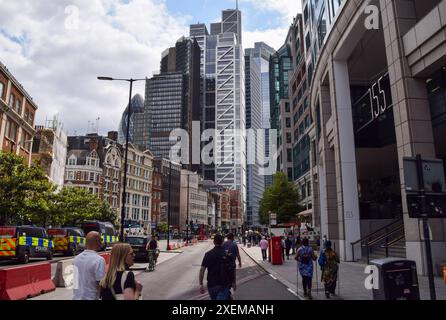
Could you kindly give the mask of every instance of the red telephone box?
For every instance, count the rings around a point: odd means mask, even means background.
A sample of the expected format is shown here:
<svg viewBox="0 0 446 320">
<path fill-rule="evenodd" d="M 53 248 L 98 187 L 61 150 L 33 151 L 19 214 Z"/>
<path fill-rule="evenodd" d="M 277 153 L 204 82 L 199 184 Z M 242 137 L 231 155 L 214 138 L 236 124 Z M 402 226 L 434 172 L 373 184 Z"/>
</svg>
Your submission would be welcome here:
<svg viewBox="0 0 446 320">
<path fill-rule="evenodd" d="M 282 238 L 278 236 L 275 236 L 271 238 L 271 257 L 272 257 L 271 261 L 273 265 L 280 265 L 283 263 L 282 256 L 282 250 L 283 252 L 282 245 Z"/>
</svg>

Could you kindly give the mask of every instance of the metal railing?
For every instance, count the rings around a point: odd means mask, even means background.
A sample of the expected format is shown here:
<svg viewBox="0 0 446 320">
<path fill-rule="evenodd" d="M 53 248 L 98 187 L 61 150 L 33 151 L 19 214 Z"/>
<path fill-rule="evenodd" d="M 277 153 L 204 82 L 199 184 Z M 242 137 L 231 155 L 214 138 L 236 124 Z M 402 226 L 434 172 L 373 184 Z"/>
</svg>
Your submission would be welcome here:
<svg viewBox="0 0 446 320">
<path fill-rule="evenodd" d="M 370 261 L 370 254 L 373 250 L 373 246 L 378 244 L 384 242 L 380 247 L 385 248 L 386 252 L 386 258 L 389 254 L 389 248 L 396 243 L 404 238 L 404 228 L 403 219 L 399 219 L 387 225 L 354 242 L 351 243 L 352 251 L 352 260 L 355 261 L 354 252 L 355 245 L 360 244 L 362 249 L 364 246 L 366 250 L 367 259 L 367 263 L 371 262 Z"/>
</svg>

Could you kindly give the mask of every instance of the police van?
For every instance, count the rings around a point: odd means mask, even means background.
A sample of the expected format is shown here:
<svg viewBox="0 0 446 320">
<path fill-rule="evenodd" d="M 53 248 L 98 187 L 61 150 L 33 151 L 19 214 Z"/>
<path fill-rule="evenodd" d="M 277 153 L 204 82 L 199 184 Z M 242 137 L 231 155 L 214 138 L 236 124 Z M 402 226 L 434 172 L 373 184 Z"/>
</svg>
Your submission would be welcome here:
<svg viewBox="0 0 446 320">
<path fill-rule="evenodd" d="M 30 258 L 45 258 L 52 261 L 54 249 L 53 243 L 49 238 L 45 229 L 40 227 L 30 226 L 12 226 L 10 227 L 0 227 L 0 259 L 16 259 L 20 262 L 25 264 L 28 263 Z"/>
<path fill-rule="evenodd" d="M 53 242 L 54 246 L 54 253 L 61 253 L 67 256 L 73 256 L 81 252 L 85 249 L 85 243 L 86 241 L 84 232 L 81 229 L 73 227 L 64 227 L 62 228 L 49 228 L 47 231 L 48 235 Z"/>
<path fill-rule="evenodd" d="M 113 246 L 114 244 L 119 242 L 119 238 L 116 233 L 114 226 L 110 222 L 92 221 L 85 221 L 82 225 L 82 229 L 86 235 L 90 232 L 94 231 L 98 232 L 101 236 L 102 245 L 100 250 L 104 250 L 108 248 Z"/>
</svg>

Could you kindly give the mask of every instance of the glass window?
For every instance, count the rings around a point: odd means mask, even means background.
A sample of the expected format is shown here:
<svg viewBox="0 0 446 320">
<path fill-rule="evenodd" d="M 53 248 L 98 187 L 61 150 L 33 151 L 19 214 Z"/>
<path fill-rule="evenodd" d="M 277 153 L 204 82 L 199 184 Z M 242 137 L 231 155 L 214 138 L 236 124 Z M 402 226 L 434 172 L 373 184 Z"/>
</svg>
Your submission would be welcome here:
<svg viewBox="0 0 446 320">
<path fill-rule="evenodd" d="M 14 108 L 15 98 L 14 94 L 12 94 L 10 95 L 9 106 L 12 108 Z"/>
<path fill-rule="evenodd" d="M 1 81 L 0 84 L 0 97 L 2 100 L 4 95 L 5 89 L 4 91 L 5 87 L 4 85 Z"/>
<path fill-rule="evenodd" d="M 290 118 L 286 118 L 286 128 L 290 128 L 291 126 L 291 119 Z"/>
</svg>

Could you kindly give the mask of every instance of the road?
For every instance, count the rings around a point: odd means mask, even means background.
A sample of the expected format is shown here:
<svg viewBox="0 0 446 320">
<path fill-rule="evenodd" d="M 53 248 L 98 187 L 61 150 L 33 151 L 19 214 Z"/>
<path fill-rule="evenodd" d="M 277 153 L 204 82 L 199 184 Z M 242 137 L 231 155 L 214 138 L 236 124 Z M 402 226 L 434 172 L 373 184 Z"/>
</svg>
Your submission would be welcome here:
<svg viewBox="0 0 446 320">
<path fill-rule="evenodd" d="M 154 273 L 141 273 L 135 277 L 144 286 L 143 295 L 143 300 L 209 300 L 208 293 L 200 294 L 198 290 L 198 277 L 201 264 L 205 252 L 212 249 L 213 245 L 211 241 L 205 241 L 191 247 L 182 248 L 183 252 L 172 259 L 163 263 Z M 234 300 L 297 300 L 296 296 L 287 290 L 285 286 L 273 278 L 261 268 L 249 257 L 240 249 L 242 261 L 242 268 L 237 270 L 237 281 L 238 287 L 234 295 Z"/>
</svg>

